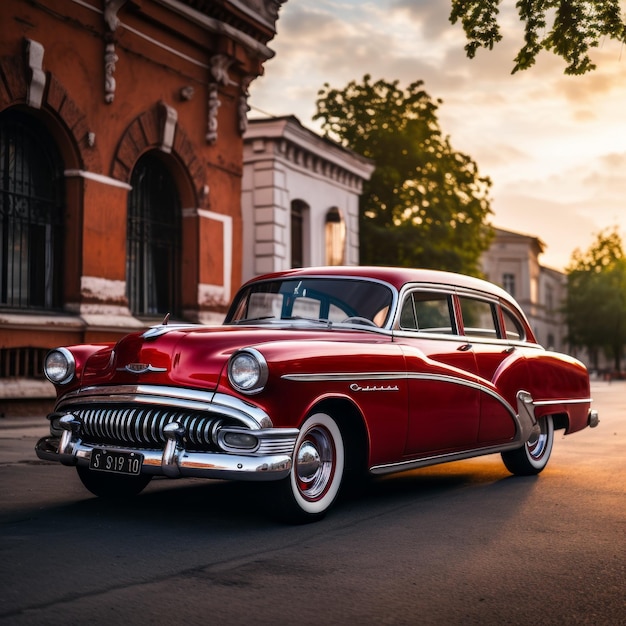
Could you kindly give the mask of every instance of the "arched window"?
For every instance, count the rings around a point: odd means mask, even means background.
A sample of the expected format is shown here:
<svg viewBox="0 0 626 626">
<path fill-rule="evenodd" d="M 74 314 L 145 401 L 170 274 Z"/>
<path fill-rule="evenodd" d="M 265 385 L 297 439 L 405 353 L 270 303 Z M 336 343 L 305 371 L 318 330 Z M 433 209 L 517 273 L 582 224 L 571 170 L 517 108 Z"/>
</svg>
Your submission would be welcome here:
<svg viewBox="0 0 626 626">
<path fill-rule="evenodd" d="M 345 223 L 338 208 L 334 207 L 327 212 L 325 220 L 325 236 L 326 248 L 325 261 L 327 265 L 340 265 L 344 264 L 345 250 L 346 228 Z"/>
<path fill-rule="evenodd" d="M 127 229 L 127 267 L 126 276 L 129 305 L 133 314 L 141 316 L 164 315 L 168 313 L 179 315 L 180 297 L 181 215 L 180 201 L 173 177 L 162 159 L 152 151 L 139 158 L 131 178 L 132 190 L 129 195 Z"/>
<path fill-rule="evenodd" d="M 64 167 L 59 153 L 46 128 L 33 117 L 18 111 L 6 111 L 0 115 L 0 306 L 12 308 L 58 309 L 62 306 L 63 242 Z"/>
<path fill-rule="evenodd" d="M 306 239 L 307 233 L 308 205 L 304 202 L 300 200 L 295 200 L 291 202 L 291 268 L 298 268 L 306 266 L 308 262 L 307 258 L 308 254 L 308 243 Z"/>
</svg>

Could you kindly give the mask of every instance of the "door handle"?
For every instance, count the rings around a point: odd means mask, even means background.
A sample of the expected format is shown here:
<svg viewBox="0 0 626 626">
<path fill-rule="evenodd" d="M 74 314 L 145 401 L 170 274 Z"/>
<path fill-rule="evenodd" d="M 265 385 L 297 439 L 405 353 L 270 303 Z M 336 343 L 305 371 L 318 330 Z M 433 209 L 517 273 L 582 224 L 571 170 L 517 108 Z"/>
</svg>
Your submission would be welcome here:
<svg viewBox="0 0 626 626">
<path fill-rule="evenodd" d="M 507 348 L 503 351 L 506 354 L 511 354 L 516 350 L 515 346 L 511 346 Z"/>
<path fill-rule="evenodd" d="M 468 343 L 466 343 L 459 346 L 458 346 L 457 350 L 462 351 L 467 351 L 472 349 L 472 344 Z"/>
</svg>

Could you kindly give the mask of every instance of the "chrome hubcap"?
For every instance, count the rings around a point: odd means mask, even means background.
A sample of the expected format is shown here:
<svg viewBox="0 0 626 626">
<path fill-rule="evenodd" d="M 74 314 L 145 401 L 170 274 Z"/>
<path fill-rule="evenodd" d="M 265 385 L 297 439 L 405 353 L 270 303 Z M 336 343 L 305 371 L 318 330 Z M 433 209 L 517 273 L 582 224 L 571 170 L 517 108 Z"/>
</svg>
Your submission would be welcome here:
<svg viewBox="0 0 626 626">
<path fill-rule="evenodd" d="M 324 496 L 334 476 L 335 452 L 331 437 L 324 428 L 316 426 L 308 432 L 298 448 L 295 459 L 295 476 L 298 488 L 303 497 L 310 501 L 317 500 Z"/>
<path fill-rule="evenodd" d="M 529 455 L 536 459 L 540 458 L 546 449 L 548 438 L 547 426 L 544 419 L 540 419 L 538 423 L 539 428 L 539 432 L 533 435 L 527 444 Z"/>
<path fill-rule="evenodd" d="M 318 452 L 314 445 L 310 442 L 306 442 L 299 448 L 296 463 L 298 481 L 308 484 L 314 479 L 321 465 L 321 460 Z"/>
</svg>

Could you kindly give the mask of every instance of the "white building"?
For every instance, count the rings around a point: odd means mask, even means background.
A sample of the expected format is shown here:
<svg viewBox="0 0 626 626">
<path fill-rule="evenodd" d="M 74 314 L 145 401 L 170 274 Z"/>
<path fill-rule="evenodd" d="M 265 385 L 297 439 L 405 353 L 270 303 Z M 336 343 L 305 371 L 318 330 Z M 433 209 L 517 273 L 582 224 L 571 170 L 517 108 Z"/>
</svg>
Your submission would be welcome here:
<svg viewBox="0 0 626 626">
<path fill-rule="evenodd" d="M 244 140 L 244 166 L 242 190 L 243 250 L 242 279 L 246 280 L 259 274 L 296 267 L 322 265 L 357 265 L 359 261 L 359 199 L 364 181 L 368 181 L 374 169 L 373 162 L 303 127 L 294 116 L 249 121 Z"/>
<path fill-rule="evenodd" d="M 482 262 L 483 272 L 488 280 L 501 286 L 517 300 L 525 312 L 540 343 L 546 347 L 567 353 L 568 347 L 566 340 L 567 330 L 560 311 L 566 296 L 566 274 L 543 266 L 539 263 L 539 255 L 545 250 L 545 245 L 538 237 L 497 229 L 495 237 L 490 247 L 483 255 Z"/>
</svg>

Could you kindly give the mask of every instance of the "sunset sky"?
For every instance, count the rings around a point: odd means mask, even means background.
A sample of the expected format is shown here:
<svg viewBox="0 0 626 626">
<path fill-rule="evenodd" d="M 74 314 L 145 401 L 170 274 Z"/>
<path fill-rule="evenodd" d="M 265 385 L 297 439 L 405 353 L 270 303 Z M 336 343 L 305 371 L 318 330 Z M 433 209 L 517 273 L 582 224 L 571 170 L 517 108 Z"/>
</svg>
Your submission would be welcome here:
<svg viewBox="0 0 626 626">
<path fill-rule="evenodd" d="M 269 45 L 277 55 L 265 64 L 265 76 L 251 84 L 251 117 L 295 115 L 304 126 L 320 131 L 312 121 L 317 93 L 326 81 L 334 88 L 343 88 L 351 79 L 360 82 L 366 72 L 375 79 L 399 80 L 401 88 L 418 79 L 432 98 L 444 100 L 438 111 L 441 130 L 450 137 L 453 149 L 468 154 L 478 165 L 481 174 L 492 178 L 492 223 L 497 227 L 540 237 L 547 246 L 540 263 L 556 269 L 565 269 L 575 248 L 588 249 L 598 231 L 617 225 L 626 244 L 626 49 L 607 39 L 592 56 L 599 68 L 584 76 L 564 76 L 565 61 L 544 51 L 533 68 L 511 75 L 514 58 L 521 45 L 521 25 L 515 12 L 515 0 L 502 0 L 500 18 L 504 38 L 492 51 L 480 50 L 472 61 L 465 57 L 465 37 L 460 25 L 449 23 L 450 0 L 288 0 L 281 8 L 277 35 Z"/>
</svg>

